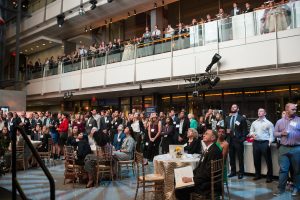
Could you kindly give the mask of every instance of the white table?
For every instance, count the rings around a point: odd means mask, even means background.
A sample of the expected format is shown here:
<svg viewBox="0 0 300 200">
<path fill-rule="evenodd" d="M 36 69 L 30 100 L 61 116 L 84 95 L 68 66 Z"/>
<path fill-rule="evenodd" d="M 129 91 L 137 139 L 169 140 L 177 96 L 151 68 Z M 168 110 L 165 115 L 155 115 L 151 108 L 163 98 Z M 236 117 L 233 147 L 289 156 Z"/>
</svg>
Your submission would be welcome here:
<svg viewBox="0 0 300 200">
<path fill-rule="evenodd" d="M 162 154 L 164 155 L 159 155 L 154 157 L 153 161 L 154 165 L 154 173 L 163 175 L 165 177 L 164 194 L 164 199 L 169 200 L 176 200 L 175 196 L 174 175 L 174 169 L 176 168 L 188 166 L 190 165 L 194 169 L 196 168 L 198 164 L 200 159 L 200 155 L 193 157 L 192 155 L 188 154 L 188 156 L 184 155 L 183 154 L 183 158 L 174 158 L 169 154 Z"/>
</svg>

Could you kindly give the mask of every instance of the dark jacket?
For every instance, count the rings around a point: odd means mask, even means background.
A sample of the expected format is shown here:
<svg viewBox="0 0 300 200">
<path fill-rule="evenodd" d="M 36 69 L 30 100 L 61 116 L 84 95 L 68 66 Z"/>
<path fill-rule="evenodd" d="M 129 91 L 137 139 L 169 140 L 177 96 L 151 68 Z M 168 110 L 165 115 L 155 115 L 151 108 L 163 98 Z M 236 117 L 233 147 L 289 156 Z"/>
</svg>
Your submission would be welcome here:
<svg viewBox="0 0 300 200">
<path fill-rule="evenodd" d="M 76 164 L 80 165 L 84 165 L 84 160 L 86 156 L 87 155 L 92 153 L 89 143 L 84 139 L 80 140 L 77 144 L 78 148 L 77 149 L 77 157 Z"/>
<path fill-rule="evenodd" d="M 240 8 L 237 8 L 237 15 L 240 15 L 242 13 Z M 230 16 L 234 16 L 234 9 L 232 9 L 230 13 Z"/>
<path fill-rule="evenodd" d="M 162 141 L 162 149 L 163 153 L 168 153 L 169 151 L 169 145 L 174 144 L 173 142 L 173 138 L 175 134 L 175 127 L 172 123 L 171 125 L 168 126 L 170 127 L 164 126 L 163 129 L 161 133 Z"/>
<path fill-rule="evenodd" d="M 234 131 L 231 132 L 229 136 L 229 139 L 233 138 L 237 138 L 240 142 L 244 142 L 248 133 L 247 123 L 245 118 L 242 115 L 238 114 L 237 115 L 235 120 Z M 228 129 L 230 129 L 230 125 L 231 119 L 232 116 L 227 116 L 225 120 L 225 130 Z"/>
<path fill-rule="evenodd" d="M 180 143 L 182 144 L 186 143 L 187 139 L 187 133 L 190 126 L 190 122 L 188 118 L 185 117 L 183 120 L 184 120 L 183 123 L 182 132 L 181 134 L 179 133 L 180 129 L 180 121 L 181 121 L 180 119 L 177 125 L 176 123 L 176 133 L 175 140 L 176 138 L 175 142 L 174 140 L 175 144 L 179 143 L 178 141 L 179 135 L 182 139 L 183 137 L 183 142 Z"/>
<path fill-rule="evenodd" d="M 41 152 L 47 152 L 48 150 L 48 141 L 51 137 L 50 133 L 48 134 L 44 134 L 42 140 L 41 138 L 42 142 L 42 146 L 40 147 L 39 147 L 38 151 Z"/>
<path fill-rule="evenodd" d="M 112 120 L 110 116 L 108 116 L 105 120 L 105 117 L 101 117 L 100 120 L 100 129 L 101 131 L 105 130 L 109 130 L 111 126 L 111 120 Z"/>
<path fill-rule="evenodd" d="M 188 145 L 184 147 L 184 150 L 188 152 L 188 154 L 200 154 L 202 145 L 201 144 L 199 139 L 194 139 L 190 145 L 188 141 L 187 144 Z"/>
<path fill-rule="evenodd" d="M 214 143 L 210 147 L 207 152 L 204 152 L 200 159 L 198 166 L 194 169 L 193 174 L 194 172 L 194 177 L 193 179 L 195 183 L 195 192 L 202 194 L 204 190 L 210 192 L 211 182 L 211 161 L 213 160 L 217 160 L 222 158 L 222 153 L 218 146 Z M 221 191 L 221 185 L 217 185 L 217 190 Z"/>
<path fill-rule="evenodd" d="M 124 140 L 126 137 L 125 133 L 123 131 L 120 135 L 119 139 L 118 137 L 118 133 L 117 132 L 114 136 L 113 145 L 115 148 L 115 150 L 120 150 Z"/>
<path fill-rule="evenodd" d="M 29 119 L 25 117 L 24 120 L 24 125 L 22 127 L 27 135 L 31 135 L 31 125 Z M 21 123 L 22 122 L 20 117 L 19 120 L 20 118 L 19 123 Z"/>
<path fill-rule="evenodd" d="M 86 133 L 86 134 L 90 134 L 91 131 L 93 127 L 96 127 L 97 129 L 97 121 L 94 119 L 95 118 L 91 116 L 86 123 L 85 129 Z"/>
</svg>

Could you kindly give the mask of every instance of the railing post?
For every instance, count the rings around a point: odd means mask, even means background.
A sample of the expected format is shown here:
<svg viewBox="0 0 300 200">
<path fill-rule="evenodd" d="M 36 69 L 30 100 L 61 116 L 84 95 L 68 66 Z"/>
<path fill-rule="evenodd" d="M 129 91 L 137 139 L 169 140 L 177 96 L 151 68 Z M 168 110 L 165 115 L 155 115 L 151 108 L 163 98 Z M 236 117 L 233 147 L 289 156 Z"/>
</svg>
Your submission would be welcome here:
<svg viewBox="0 0 300 200">
<path fill-rule="evenodd" d="M 59 65 L 58 70 L 59 70 L 58 73 L 60 74 L 59 85 L 59 93 L 61 93 L 61 85 L 63 70 L 63 63 L 64 62 L 60 61 L 58 67 Z"/>
<path fill-rule="evenodd" d="M 134 44 L 134 79 L 133 84 L 137 83 L 136 82 L 136 68 L 137 54 L 137 46 L 138 45 Z"/>
<path fill-rule="evenodd" d="M 15 131 L 11 130 L 9 130 L 13 133 L 11 134 L 12 142 L 12 163 L 11 161 L 12 167 L 11 165 L 12 171 L 12 199 L 15 200 L 16 200 L 17 195 L 16 192 L 16 186 L 17 188 L 16 179 L 16 136 Z"/>
<path fill-rule="evenodd" d="M 105 67 L 104 80 L 104 89 L 106 87 L 107 81 L 107 70 L 108 56 L 108 52 L 106 52 L 105 57 Z"/>
<path fill-rule="evenodd" d="M 172 80 L 173 76 L 173 51 L 174 53 L 173 49 L 174 37 L 172 34 L 171 39 L 171 69 L 170 80 Z"/>
</svg>

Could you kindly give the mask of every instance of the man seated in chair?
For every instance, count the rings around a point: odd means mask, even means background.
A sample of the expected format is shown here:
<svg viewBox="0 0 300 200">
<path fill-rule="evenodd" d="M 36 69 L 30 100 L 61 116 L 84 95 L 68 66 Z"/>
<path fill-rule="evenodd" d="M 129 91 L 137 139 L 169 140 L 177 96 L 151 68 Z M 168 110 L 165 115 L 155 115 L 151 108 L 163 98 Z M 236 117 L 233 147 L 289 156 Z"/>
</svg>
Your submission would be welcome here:
<svg viewBox="0 0 300 200">
<path fill-rule="evenodd" d="M 175 192 L 176 198 L 179 200 L 189 200 L 190 198 L 190 194 L 192 193 L 196 193 L 204 196 L 211 193 L 210 189 L 211 187 L 211 161 L 214 160 L 222 159 L 222 152 L 218 146 L 215 143 L 218 137 L 217 133 L 209 129 L 204 133 L 203 137 L 203 141 L 206 145 L 207 147 L 204 151 L 200 158 L 200 161 L 198 165 L 194 171 L 193 170 L 194 177 L 184 177 L 183 176 L 182 181 L 186 183 L 194 181 L 195 185 L 192 187 L 188 187 L 181 189 L 177 189 Z M 220 184 L 214 187 L 216 191 L 221 191 L 221 186 Z"/>
</svg>

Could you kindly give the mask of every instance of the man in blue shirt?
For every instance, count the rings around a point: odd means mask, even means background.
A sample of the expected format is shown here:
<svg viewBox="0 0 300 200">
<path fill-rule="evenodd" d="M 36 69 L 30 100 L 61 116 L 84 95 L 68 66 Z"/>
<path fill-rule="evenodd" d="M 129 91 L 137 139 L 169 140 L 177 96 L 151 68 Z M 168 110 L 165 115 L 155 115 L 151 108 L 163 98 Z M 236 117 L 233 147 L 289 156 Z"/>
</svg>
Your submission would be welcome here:
<svg viewBox="0 0 300 200">
<path fill-rule="evenodd" d="M 261 178 L 261 155 L 265 158 L 268 170 L 267 174 L 267 178 L 266 182 L 268 183 L 272 182 L 273 171 L 272 164 L 271 151 L 270 146 L 271 144 L 274 140 L 273 133 L 274 129 L 274 125 L 268 120 L 266 118 L 266 113 L 265 109 L 259 107 L 258 112 L 258 116 L 259 118 L 252 123 L 249 136 L 253 138 L 254 139 L 253 146 L 253 152 L 255 171 L 255 176 L 252 180 L 257 180 Z"/>
</svg>

